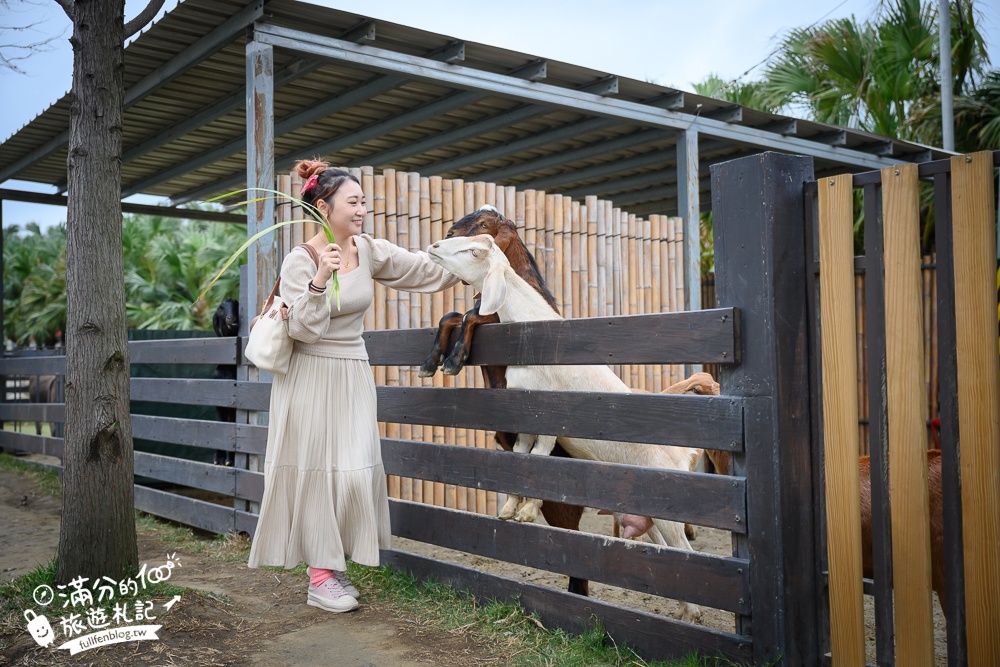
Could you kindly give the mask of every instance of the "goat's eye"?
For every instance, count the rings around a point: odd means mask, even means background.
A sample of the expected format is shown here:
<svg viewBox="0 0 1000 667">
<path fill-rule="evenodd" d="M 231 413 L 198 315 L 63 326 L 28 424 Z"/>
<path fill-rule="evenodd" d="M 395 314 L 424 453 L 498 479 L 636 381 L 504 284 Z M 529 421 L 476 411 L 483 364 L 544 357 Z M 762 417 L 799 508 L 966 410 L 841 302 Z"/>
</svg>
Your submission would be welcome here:
<svg viewBox="0 0 1000 667">
<path fill-rule="evenodd" d="M 488 224 L 484 222 L 485 223 L 481 223 L 481 227 L 484 229 L 488 229 Z"/>
<path fill-rule="evenodd" d="M 480 255 L 480 253 L 478 249 L 472 249 L 472 253 L 474 257 L 479 257 Z"/>
<path fill-rule="evenodd" d="M 446 238 L 450 238 L 452 237 L 454 233 L 452 231 L 448 231 L 446 235 Z"/>
</svg>

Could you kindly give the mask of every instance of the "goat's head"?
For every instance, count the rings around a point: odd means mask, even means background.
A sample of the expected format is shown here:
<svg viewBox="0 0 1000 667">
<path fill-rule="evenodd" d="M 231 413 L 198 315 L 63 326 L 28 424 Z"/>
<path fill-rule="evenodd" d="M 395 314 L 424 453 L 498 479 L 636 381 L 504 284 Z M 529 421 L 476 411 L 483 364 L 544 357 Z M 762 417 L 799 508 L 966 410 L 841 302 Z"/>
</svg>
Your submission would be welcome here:
<svg viewBox="0 0 1000 667">
<path fill-rule="evenodd" d="M 505 273 L 510 266 L 509 261 L 491 236 L 487 235 L 468 236 L 447 238 L 431 245 L 427 251 L 433 261 L 474 287 L 481 293 L 480 315 L 488 315 L 496 312 L 506 299 L 507 284 Z"/>
<path fill-rule="evenodd" d="M 466 215 L 452 225 L 446 234 L 446 238 L 475 236 L 476 235 L 488 235 L 494 238 L 501 251 L 506 252 L 511 242 L 517 238 L 516 224 L 504 216 L 494 207 L 487 204 L 475 211 Z"/>
<path fill-rule="evenodd" d="M 240 321 L 239 320 L 239 305 L 238 301 L 230 298 L 225 298 L 219 305 L 213 317 L 213 328 L 217 336 L 224 337 L 234 336 L 238 334 Z"/>
</svg>

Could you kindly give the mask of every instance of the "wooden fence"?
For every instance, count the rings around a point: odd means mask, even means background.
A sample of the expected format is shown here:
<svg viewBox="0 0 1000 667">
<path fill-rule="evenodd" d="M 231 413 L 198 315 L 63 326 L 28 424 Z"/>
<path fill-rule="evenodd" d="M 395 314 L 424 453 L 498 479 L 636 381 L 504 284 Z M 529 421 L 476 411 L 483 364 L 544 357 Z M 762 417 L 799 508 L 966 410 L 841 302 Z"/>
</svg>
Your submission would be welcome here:
<svg viewBox="0 0 1000 667">
<path fill-rule="evenodd" d="M 348 169 L 362 184 L 369 207 L 363 231 L 413 250 L 422 250 L 443 237 L 452 224 L 487 203 L 515 222 L 519 232 L 566 319 L 683 311 L 684 304 L 683 253 L 683 224 L 681 218 L 653 215 L 646 220 L 614 206 L 612 202 L 588 196 L 582 203 L 561 195 L 477 182 L 429 177 L 389 169 L 377 175 L 370 166 Z M 376 284 L 373 308 L 366 314 L 365 327 L 367 331 L 434 326 L 447 312 L 470 310 L 475 302 L 473 288 L 460 285 L 432 295 L 403 292 Z M 496 515 L 496 493 L 392 476 L 388 479 L 389 497 Z M 494 449 L 492 433 L 474 429 L 422 425 L 382 423 L 379 428 L 383 437 L 471 446 L 481 449 Z M 390 386 L 485 387 L 480 369 L 471 367 L 456 376 L 417 377 L 417 368 L 424 359 L 416 359 L 416 366 L 375 366 L 376 384 Z M 613 368 L 629 387 L 656 393 L 684 378 L 684 366 L 656 364 L 619 364 Z M 319 224 L 310 222 L 282 227 L 275 244 L 276 264 L 294 247 L 320 231 Z M 278 177 L 277 190 L 287 195 L 286 201 L 299 196 L 302 180 L 295 174 Z M 300 206 L 278 200 L 278 221 L 309 219 Z"/>
<path fill-rule="evenodd" d="M 424 319 L 399 322 L 399 303 L 365 336 L 376 375 L 386 472 L 411 481 L 410 498 L 444 500 L 445 507 L 404 499 L 390 500 L 393 534 L 448 548 L 732 612 L 736 621 L 730 630 L 710 629 L 397 550 L 384 553 L 384 561 L 489 598 L 519 601 L 549 626 L 581 632 L 597 620 L 617 643 L 627 643 L 649 660 L 690 654 L 721 655 L 741 663 L 857 664 L 861 591 L 857 466 L 858 435 L 854 260 L 844 238 L 851 187 L 866 187 L 870 243 L 882 239 L 881 220 L 893 232 L 914 221 L 901 216 L 894 171 L 814 181 L 811 159 L 768 153 L 712 166 L 718 310 L 622 316 L 590 313 L 556 324 L 487 325 L 477 335 L 469 365 L 616 363 L 645 377 L 647 365 L 719 364 L 722 397 L 518 391 L 399 383 L 401 370 L 421 363 L 434 335 Z M 953 664 L 995 665 L 997 591 L 997 404 L 995 256 L 991 238 L 990 169 L 1000 153 L 920 166 L 916 175 L 933 178 L 937 187 L 942 443 L 948 564 L 949 661 Z M 866 262 L 895 269 L 867 276 L 867 358 L 887 361 L 885 406 L 881 390 L 869 391 L 870 414 L 889 416 L 871 424 L 877 557 L 875 592 L 879 664 L 926 664 L 927 568 L 896 565 L 896 595 L 917 586 L 915 595 L 896 598 L 897 630 L 884 623 L 892 582 L 883 575 L 890 538 L 883 515 L 890 480 L 893 492 L 893 553 L 915 558 L 926 551 L 926 532 L 911 528 L 926 520 L 926 483 L 919 480 L 925 445 L 923 385 L 920 378 L 919 257 L 896 261 L 901 244 L 887 233 L 884 249 L 870 249 Z M 530 524 L 516 524 L 478 513 L 482 493 L 511 493 L 716 527 L 733 532 L 732 556 L 693 554 Z M 267 427 L 249 422 L 248 413 L 267 411 L 270 386 L 267 382 L 136 378 L 131 385 L 134 400 L 234 407 L 245 417 L 241 424 L 133 416 L 135 436 L 260 457 Z M 504 453 L 485 447 L 458 446 L 460 429 L 606 437 L 611 429 L 622 440 L 703 447 L 729 452 L 732 472 L 726 477 Z M 136 474 L 231 496 L 239 507 L 228 507 L 137 485 L 138 508 L 215 532 L 254 531 L 257 516 L 245 508 L 262 497 L 261 473 L 137 452 Z M 241 364 L 241 338 L 130 343 L 131 362 Z M 3 404 L 0 419 L 61 421 L 63 405 Z M 3 360 L 0 375 L 62 372 L 63 358 Z M 59 453 L 62 439 L 3 432 L 0 447 Z M 818 286 L 822 281 L 823 309 L 836 308 L 823 327 L 823 356 L 818 355 Z M 839 255 L 824 248 L 819 272 L 819 237 L 840 233 Z M 540 343 L 530 347 L 516 344 L 528 335 Z M 868 382 L 878 388 L 881 374 L 868 372 Z M 893 469 L 882 472 L 890 448 Z M 912 181 L 914 167 L 899 170 Z"/>
<path fill-rule="evenodd" d="M 828 556 L 830 642 L 834 664 L 863 664 L 865 656 L 858 462 L 859 407 L 869 416 L 867 449 L 871 452 L 872 532 L 875 581 L 867 583 L 875 597 L 877 664 L 927 665 L 934 664 L 927 450 L 928 395 L 940 399 L 942 482 L 943 505 L 949 665 L 1000 665 L 1000 442 L 1000 365 L 997 354 L 996 227 L 994 168 L 1000 161 L 1000 153 L 984 152 L 921 165 L 906 165 L 868 173 L 824 178 L 806 192 L 811 196 L 821 318 L 823 439 L 827 531 L 819 533 L 820 553 Z M 938 273 L 935 286 L 921 270 L 918 181 L 933 179 Z M 866 256 L 852 257 L 853 189 L 864 188 Z M 940 349 L 938 377 L 928 370 L 927 357 Z M 864 297 L 850 277 L 856 270 L 865 272 Z M 940 382 L 940 392 L 928 394 L 927 385 Z M 858 347 L 866 349 L 865 364 L 858 361 Z M 863 311 L 866 326 L 854 326 Z M 817 484 L 824 473 L 817 467 Z"/>
</svg>

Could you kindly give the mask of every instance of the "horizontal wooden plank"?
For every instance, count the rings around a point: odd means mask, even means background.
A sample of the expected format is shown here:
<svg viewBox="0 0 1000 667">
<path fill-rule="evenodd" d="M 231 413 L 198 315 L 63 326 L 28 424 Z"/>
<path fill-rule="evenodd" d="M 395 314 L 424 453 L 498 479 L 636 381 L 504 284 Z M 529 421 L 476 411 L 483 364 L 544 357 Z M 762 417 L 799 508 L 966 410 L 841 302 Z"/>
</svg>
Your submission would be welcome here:
<svg viewBox="0 0 1000 667">
<path fill-rule="evenodd" d="M 9 451 L 23 451 L 52 456 L 62 459 L 64 438 L 48 437 L 25 432 L 20 433 L 12 431 L 2 430 L 0 434 L 0 448 Z"/>
<path fill-rule="evenodd" d="M 647 543 L 587 534 L 540 525 L 503 521 L 492 517 L 398 500 L 390 500 L 390 516 L 394 535 L 478 555 L 634 590 L 745 614 L 750 614 L 748 587 L 748 560 L 738 559 L 660 547 Z"/>
<path fill-rule="evenodd" d="M 259 502 L 262 500 L 264 488 L 264 477 L 263 473 L 235 468 L 235 493 L 236 497 L 253 502 Z"/>
<path fill-rule="evenodd" d="M 379 386 L 377 392 L 379 421 L 543 434 L 741 451 L 743 439 L 742 401 L 738 397 L 647 394 L 613 394 L 590 392 L 551 392 L 545 391 Z"/>
<path fill-rule="evenodd" d="M 476 328 L 468 365 L 594 364 L 661 364 L 706 363 L 727 364 L 738 363 L 739 343 L 738 310 L 733 307 L 708 310 L 487 325 Z M 421 365 L 431 350 L 435 329 L 409 329 L 403 330 L 365 332 L 364 337 L 372 365 Z"/>
<path fill-rule="evenodd" d="M 381 552 L 382 563 L 407 572 L 419 579 L 430 579 L 470 593 L 483 602 L 494 600 L 519 603 L 527 611 L 536 613 L 545 627 L 582 635 L 599 623 L 618 646 L 627 645 L 647 661 L 655 661 L 685 658 L 693 653 L 706 657 L 720 656 L 739 664 L 749 664 L 753 661 L 750 638 L 681 622 L 676 620 L 564 592 L 397 550 Z"/>
<path fill-rule="evenodd" d="M 232 451 L 236 449 L 236 424 L 224 422 L 132 414 L 131 419 L 134 437 L 151 441 L 185 445 L 197 447 Z"/>
<path fill-rule="evenodd" d="M 0 420 L 7 421 L 39 421 L 63 423 L 65 419 L 65 407 L 63 403 L 11 403 L 0 403 Z"/>
<path fill-rule="evenodd" d="M 61 375 L 65 373 L 65 356 L 26 356 L 24 357 L 8 357 L 0 360 L 0 375 L 4 376 L 31 375 Z"/>
<path fill-rule="evenodd" d="M 225 534 L 234 528 L 235 509 L 139 485 L 134 485 L 135 508 L 150 514 L 206 530 L 218 534 Z"/>
<path fill-rule="evenodd" d="M 250 410 L 267 410 L 269 406 L 270 384 L 262 382 L 247 382 L 227 380 L 144 378 L 131 378 L 131 399 L 156 402 L 219 406 Z"/>
<path fill-rule="evenodd" d="M 236 451 L 251 454 L 264 454 L 266 449 L 267 435 L 267 426 L 252 425 L 246 424 L 236 424 Z"/>
<path fill-rule="evenodd" d="M 221 337 L 219 338 L 197 338 L 130 341 L 129 346 L 130 362 L 148 364 L 236 364 L 239 357 L 240 337 Z"/>
<path fill-rule="evenodd" d="M 746 533 L 745 479 L 739 477 L 659 470 L 554 457 L 542 457 L 501 451 L 382 438 L 382 455 L 386 472 L 395 475 L 502 492 L 627 513 L 664 518 L 741 533 Z"/>
<path fill-rule="evenodd" d="M 235 494 L 235 473 L 233 468 L 224 466 L 138 451 L 134 455 L 134 474 L 189 487 L 215 492 L 231 496 Z"/>
<path fill-rule="evenodd" d="M 256 514 L 240 510 L 235 510 L 235 520 L 234 531 L 238 533 L 244 533 L 252 538 L 256 530 L 259 516 Z"/>
</svg>

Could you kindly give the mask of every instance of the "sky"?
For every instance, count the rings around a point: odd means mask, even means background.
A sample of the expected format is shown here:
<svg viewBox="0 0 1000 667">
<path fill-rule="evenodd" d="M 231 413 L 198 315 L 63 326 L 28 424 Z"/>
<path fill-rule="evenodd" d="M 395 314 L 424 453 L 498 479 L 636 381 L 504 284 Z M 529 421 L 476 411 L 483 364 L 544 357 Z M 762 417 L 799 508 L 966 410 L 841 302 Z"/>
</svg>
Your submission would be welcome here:
<svg viewBox="0 0 1000 667">
<path fill-rule="evenodd" d="M 689 0 L 506 0 L 500 3 L 471 0 L 458 4 L 451 0 L 306 0 L 310 2 L 471 41 L 479 42 L 635 79 L 647 80 L 682 90 L 692 91 L 692 84 L 714 73 L 726 80 L 759 78 L 763 61 L 773 53 L 786 31 L 828 19 L 855 16 L 860 22 L 873 16 L 879 0 L 703 0 L 694 3 Z M 0 68 L 0 98 L 6 101 L 0 117 L 0 141 L 5 140 L 70 89 L 73 56 L 67 41 L 71 33 L 70 23 L 54 0 L 13 0 L 0 4 L 0 26 L 34 24 L 27 37 L 37 36 L 34 41 L 56 36 L 47 50 L 18 63 L 24 75 Z M 45 227 L 65 220 L 65 208 L 7 202 L 3 204 L 3 226 L 34 221 Z M 979 28 L 985 38 L 993 67 L 1000 67 L 1000 1 L 980 0 L 977 4 L 985 17 Z M 9 180 L 0 187 L 53 193 L 53 187 Z M 147 0 L 126 0 L 127 19 L 139 12 Z M 128 201 L 160 203 L 158 198 L 137 196 Z M 178 0 L 167 0 L 163 12 L 173 8 Z"/>
</svg>

